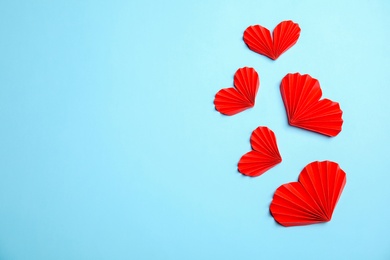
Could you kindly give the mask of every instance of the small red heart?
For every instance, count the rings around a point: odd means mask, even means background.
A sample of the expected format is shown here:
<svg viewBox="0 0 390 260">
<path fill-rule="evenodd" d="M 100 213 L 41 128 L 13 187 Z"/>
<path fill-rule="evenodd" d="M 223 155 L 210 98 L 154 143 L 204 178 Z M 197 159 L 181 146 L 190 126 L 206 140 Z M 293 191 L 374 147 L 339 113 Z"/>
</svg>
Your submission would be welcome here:
<svg viewBox="0 0 390 260">
<path fill-rule="evenodd" d="M 249 152 L 242 156 L 238 164 L 238 170 L 243 174 L 251 177 L 255 177 L 260 175 L 281 162 L 282 160 L 277 146 L 276 139 L 274 132 L 267 127 L 257 127 L 252 133 L 250 140 L 251 145 L 253 150 Z"/>
<path fill-rule="evenodd" d="M 257 25 L 249 26 L 244 32 L 243 38 L 248 47 L 253 51 L 266 56 L 273 60 L 275 60 L 282 54 L 294 45 L 297 41 L 300 35 L 300 28 L 298 24 L 291 21 L 283 21 L 276 26 L 273 32 L 273 36 L 271 39 L 271 33 L 267 28 Z"/>
<path fill-rule="evenodd" d="M 280 88 L 285 107 L 287 113 L 288 121 L 291 126 L 294 126 L 329 136 L 336 136 L 341 131 L 343 122 L 342 117 L 342 111 L 340 108 L 339 103 L 326 99 L 320 100 L 322 93 L 318 80 L 308 75 L 302 75 L 298 73 L 293 74 L 287 74 L 282 80 Z"/>
<path fill-rule="evenodd" d="M 281 185 L 276 191 L 270 206 L 270 211 L 275 220 L 280 224 L 284 226 L 295 226 L 306 225 L 330 221 L 334 210 L 346 183 L 346 173 L 341 169 L 337 163 L 329 161 L 320 162 L 316 161 L 307 165 L 300 174 L 298 182 L 293 182 Z"/>
<path fill-rule="evenodd" d="M 234 77 L 234 84 L 235 88 L 226 88 L 219 90 L 215 96 L 214 102 L 216 110 L 223 114 L 231 116 L 249 108 L 253 107 L 255 104 L 255 99 L 260 83 L 258 74 L 253 68 L 245 67 L 237 70 Z"/>
</svg>

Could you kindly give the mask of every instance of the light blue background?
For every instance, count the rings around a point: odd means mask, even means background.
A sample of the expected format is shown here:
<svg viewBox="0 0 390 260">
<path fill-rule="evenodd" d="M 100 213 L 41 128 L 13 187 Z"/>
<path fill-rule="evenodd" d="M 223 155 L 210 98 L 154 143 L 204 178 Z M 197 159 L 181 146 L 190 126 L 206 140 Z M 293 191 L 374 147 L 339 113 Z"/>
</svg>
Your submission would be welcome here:
<svg viewBox="0 0 390 260">
<path fill-rule="evenodd" d="M 390 57 L 390 1 L 380 1 L 251 1 L 33 1 L 1 0 L 0 9 L 0 259 L 390 259 L 390 171 L 389 77 Z M 330 223 L 310 226 L 285 228 L 275 223 L 268 210 L 273 193 L 280 184 L 297 180 L 299 172 L 309 162 L 326 159 L 338 162 L 347 174 L 347 184 Z M 331 138 L 288 126 L 279 88 L 282 77 L 289 72 L 308 73 L 320 80 L 324 96 L 340 103 L 345 123 L 339 136 Z M 249 50 L 242 40 L 243 32 L 248 25 L 260 24 L 271 29 L 281 21 L 290 19 L 300 24 L 302 31 L 298 43 L 274 62 Z M 214 110 L 213 97 L 218 90 L 232 85 L 234 72 L 242 66 L 252 66 L 259 72 L 261 83 L 255 107 L 232 117 L 223 116 Z M 259 125 L 267 125 L 276 133 L 283 162 L 258 178 L 245 178 L 236 169 L 239 158 L 250 149 L 249 135 Z"/>
</svg>

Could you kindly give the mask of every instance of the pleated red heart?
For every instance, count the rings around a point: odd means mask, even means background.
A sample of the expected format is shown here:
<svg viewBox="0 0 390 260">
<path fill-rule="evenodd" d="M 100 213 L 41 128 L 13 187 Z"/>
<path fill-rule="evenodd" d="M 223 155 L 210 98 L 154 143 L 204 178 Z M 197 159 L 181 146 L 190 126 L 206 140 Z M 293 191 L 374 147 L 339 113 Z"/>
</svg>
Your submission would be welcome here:
<svg viewBox="0 0 390 260">
<path fill-rule="evenodd" d="M 229 115 L 230 116 L 236 114 L 254 106 L 256 96 L 260 83 L 259 77 L 257 72 L 253 68 L 245 67 L 237 70 L 234 76 L 234 87 L 221 89 L 215 96 L 214 102 L 216 110 L 225 115 Z"/>
<path fill-rule="evenodd" d="M 277 189 L 273 197 L 270 207 L 270 211 L 275 220 L 280 224 L 287 227 L 313 224 L 330 221 L 334 210 L 346 183 L 346 173 L 341 169 L 337 163 L 329 161 L 320 162 L 316 161 L 307 165 L 300 174 L 298 182 L 293 182 L 282 185 Z"/>
<path fill-rule="evenodd" d="M 249 152 L 242 156 L 238 164 L 238 171 L 247 176 L 254 177 L 258 176 L 262 174 L 282 161 L 279 151 L 277 146 L 276 139 L 274 132 L 267 127 L 257 127 L 252 133 L 250 140 L 251 145 L 253 150 Z"/>
<path fill-rule="evenodd" d="M 271 39 L 271 34 L 269 30 L 263 26 L 257 25 L 249 26 L 244 32 L 243 38 L 248 47 L 253 51 L 266 56 L 273 60 L 275 60 L 282 54 L 290 48 L 297 42 L 300 35 L 300 28 L 298 24 L 291 21 L 283 21 L 276 26 L 273 32 L 273 36 Z"/>
<path fill-rule="evenodd" d="M 285 107 L 287 113 L 288 121 L 291 126 L 294 126 L 329 136 L 335 136 L 341 132 L 343 123 L 342 114 L 339 104 L 328 99 L 324 99 L 320 100 L 322 93 L 318 80 L 308 75 L 302 75 L 298 73 L 293 74 L 287 74 L 282 80 L 280 88 Z"/>
</svg>

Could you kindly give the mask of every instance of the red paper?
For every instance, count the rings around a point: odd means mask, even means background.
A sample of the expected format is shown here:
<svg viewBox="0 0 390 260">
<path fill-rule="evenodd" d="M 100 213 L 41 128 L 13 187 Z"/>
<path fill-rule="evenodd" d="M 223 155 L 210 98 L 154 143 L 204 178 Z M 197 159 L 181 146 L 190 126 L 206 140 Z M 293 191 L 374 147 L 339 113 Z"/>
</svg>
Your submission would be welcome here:
<svg viewBox="0 0 390 260">
<path fill-rule="evenodd" d="M 243 174 L 251 177 L 255 177 L 260 175 L 281 162 L 282 160 L 277 146 L 276 139 L 274 132 L 267 127 L 259 127 L 254 130 L 251 136 L 250 141 L 253 150 L 249 152 L 242 156 L 238 164 L 238 170 Z"/>
<path fill-rule="evenodd" d="M 336 136 L 341 131 L 343 122 L 342 115 L 342 111 L 340 108 L 339 103 L 326 99 L 320 100 L 322 93 L 318 80 L 308 75 L 301 75 L 298 73 L 293 74 L 288 74 L 283 78 L 280 89 L 286 110 L 289 124 L 294 126 L 329 136 Z"/>
<path fill-rule="evenodd" d="M 234 84 L 235 88 L 226 88 L 222 89 L 216 94 L 214 102 L 216 110 L 223 114 L 231 116 L 249 108 L 253 107 L 255 104 L 255 99 L 260 83 L 258 74 L 253 68 L 245 67 L 237 70 L 234 77 Z"/>
<path fill-rule="evenodd" d="M 248 47 L 253 51 L 266 56 L 273 60 L 275 60 L 282 54 L 294 45 L 297 41 L 300 35 L 300 28 L 298 24 L 291 21 L 283 21 L 276 26 L 273 32 L 273 36 L 271 39 L 271 33 L 267 28 L 257 25 L 249 26 L 244 32 L 243 38 Z"/>
<path fill-rule="evenodd" d="M 295 226 L 306 225 L 330 221 L 335 207 L 346 183 L 346 173 L 341 169 L 337 163 L 329 161 L 320 162 L 316 161 L 307 165 L 300 174 L 298 182 L 293 182 L 282 185 L 275 192 L 270 208 L 271 214 L 278 223 L 284 226 Z"/>
</svg>

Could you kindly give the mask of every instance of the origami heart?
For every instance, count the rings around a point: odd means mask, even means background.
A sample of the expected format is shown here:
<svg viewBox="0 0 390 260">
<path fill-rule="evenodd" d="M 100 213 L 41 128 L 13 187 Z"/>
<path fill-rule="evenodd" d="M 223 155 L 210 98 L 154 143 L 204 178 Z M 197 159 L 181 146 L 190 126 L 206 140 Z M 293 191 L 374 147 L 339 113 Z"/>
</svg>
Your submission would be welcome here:
<svg viewBox="0 0 390 260">
<path fill-rule="evenodd" d="M 250 140 L 251 145 L 253 150 L 249 152 L 242 156 L 238 164 L 238 170 L 243 174 L 252 177 L 258 176 L 262 174 L 282 161 L 279 151 L 277 146 L 276 139 L 274 132 L 267 127 L 257 127 L 252 133 Z"/>
<path fill-rule="evenodd" d="M 342 117 L 342 111 L 338 103 L 327 99 L 320 100 L 322 93 L 318 80 L 308 75 L 301 75 L 298 73 L 293 74 L 287 74 L 282 80 L 280 88 L 286 111 L 287 112 L 288 122 L 291 126 L 294 126 L 329 136 L 335 136 L 341 131 L 343 122 Z"/>
<path fill-rule="evenodd" d="M 273 40 L 272 40 L 270 31 L 266 28 L 258 25 L 249 26 L 244 32 L 243 38 L 248 47 L 253 51 L 266 56 L 273 60 L 275 60 L 282 54 L 294 45 L 297 41 L 300 35 L 300 28 L 298 24 L 291 21 L 283 21 L 276 26 L 273 32 Z"/>
<path fill-rule="evenodd" d="M 226 88 L 219 90 L 215 96 L 214 102 L 216 110 L 223 114 L 231 116 L 249 108 L 253 107 L 255 104 L 255 99 L 260 83 L 258 73 L 252 68 L 245 67 L 237 70 L 234 77 L 234 84 L 235 88 Z"/>
<path fill-rule="evenodd" d="M 282 185 L 277 189 L 273 197 L 270 207 L 270 211 L 275 220 L 280 224 L 284 226 L 293 226 L 306 225 L 330 221 L 334 210 L 346 183 L 346 173 L 341 169 L 337 163 L 329 161 L 320 162 L 316 161 L 307 165 L 300 174 L 298 182 L 293 182 Z"/>
</svg>

